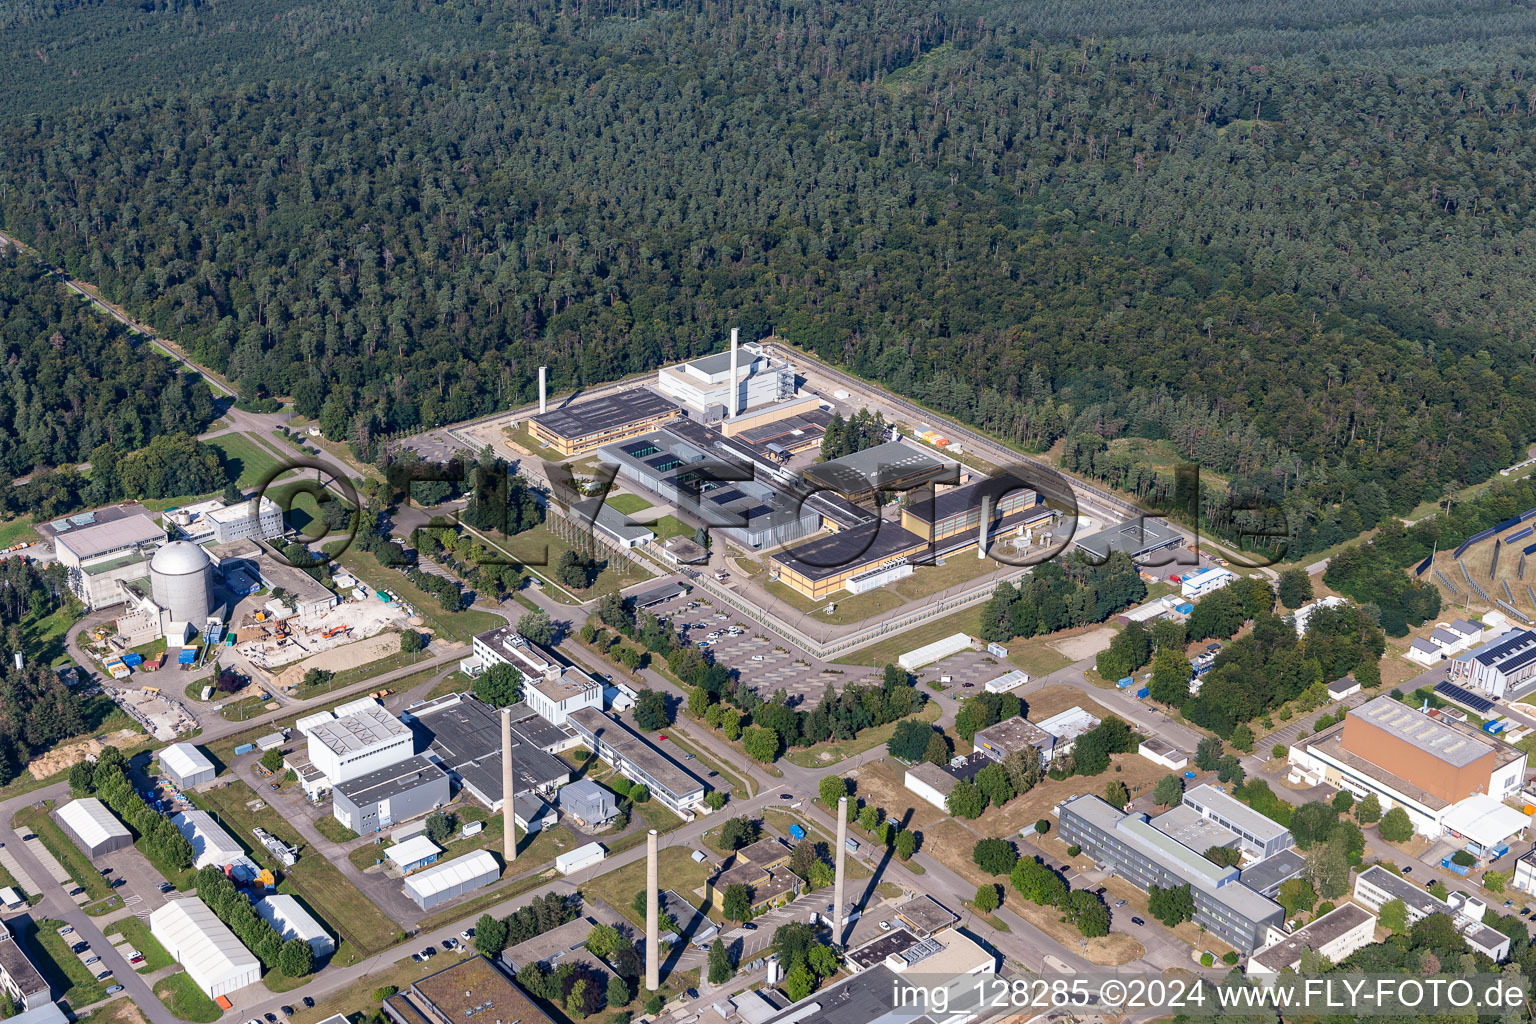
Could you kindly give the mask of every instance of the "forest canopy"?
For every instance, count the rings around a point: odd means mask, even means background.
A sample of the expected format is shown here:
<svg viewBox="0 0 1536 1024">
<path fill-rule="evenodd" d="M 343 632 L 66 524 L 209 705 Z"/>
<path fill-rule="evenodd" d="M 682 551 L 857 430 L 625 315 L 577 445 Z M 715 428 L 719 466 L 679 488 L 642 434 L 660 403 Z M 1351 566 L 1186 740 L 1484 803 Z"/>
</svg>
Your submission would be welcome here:
<svg viewBox="0 0 1536 1024">
<path fill-rule="evenodd" d="M 591 384 L 718 348 L 729 327 L 781 337 L 1032 451 L 1061 444 L 1066 466 L 1157 501 L 1166 470 L 1122 451 L 1128 438 L 1150 439 L 1221 477 L 1209 495 L 1218 529 L 1246 518 L 1224 508 L 1262 498 L 1282 508 L 1297 552 L 1325 547 L 1512 463 L 1536 433 L 1532 322 L 1536 323 L 1533 40 L 1536 12 L 1421 0 L 1291 4 L 1076 4 L 780 3 L 340 3 L 322 8 L 279 0 L 34 2 L 9 6 L 3 17 L 19 103 L 0 122 L 0 226 L 175 338 L 252 398 L 279 395 L 369 456 L 381 436 L 503 409 L 532 396 L 532 367 L 548 364 L 554 388 Z"/>
</svg>

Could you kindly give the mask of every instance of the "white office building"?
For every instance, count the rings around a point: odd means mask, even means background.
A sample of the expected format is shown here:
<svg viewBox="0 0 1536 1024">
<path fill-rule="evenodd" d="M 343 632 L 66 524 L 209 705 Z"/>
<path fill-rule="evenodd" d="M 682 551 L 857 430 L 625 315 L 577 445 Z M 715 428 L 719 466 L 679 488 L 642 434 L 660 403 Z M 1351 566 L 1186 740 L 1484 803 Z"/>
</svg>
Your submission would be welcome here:
<svg viewBox="0 0 1536 1024">
<path fill-rule="evenodd" d="M 689 409 L 696 418 L 706 421 L 786 400 L 795 395 L 794 372 L 784 360 L 771 358 L 760 344 L 750 342 L 739 346 L 733 389 L 732 382 L 732 354 L 728 350 L 657 370 L 656 390 Z"/>
<path fill-rule="evenodd" d="M 281 536 L 284 530 L 282 509 L 269 498 L 262 496 L 227 505 L 218 498 L 182 507 L 167 513 L 164 518 L 167 525 L 175 529 L 182 538 L 200 544 L 216 543 L 221 544 L 241 540 L 267 540 Z"/>
<path fill-rule="evenodd" d="M 1198 570 L 1182 577 L 1181 584 L 1181 595 L 1187 599 L 1196 598 L 1231 584 L 1237 578 L 1235 574 L 1225 569 L 1211 567 Z"/>
<path fill-rule="evenodd" d="M 1237 835 L 1243 851 L 1257 860 L 1268 858 L 1295 844 L 1286 827 L 1264 815 L 1212 785 L 1203 784 L 1184 792 L 1183 805 L 1189 807 L 1206 819 L 1212 821 Z"/>
<path fill-rule="evenodd" d="M 1355 876 L 1354 899 L 1377 914 L 1385 903 L 1395 899 L 1404 902 L 1408 924 L 1414 924 L 1433 913 L 1449 916 L 1470 947 L 1498 961 L 1509 955 L 1510 941 L 1506 935 L 1482 923 L 1482 911 L 1467 904 L 1465 898 L 1456 906 L 1435 897 L 1415 884 L 1376 864 Z"/>
<path fill-rule="evenodd" d="M 1246 970 L 1247 976 L 1263 979 L 1268 986 L 1285 970 L 1299 971 L 1303 951 L 1310 950 L 1326 958 L 1331 963 L 1336 964 L 1373 941 L 1377 918 L 1355 904 L 1345 903 L 1293 933 L 1266 946 L 1250 956 Z"/>
<path fill-rule="evenodd" d="M 53 535 L 55 554 L 66 571 L 69 586 L 89 611 L 129 602 L 131 594 L 124 584 L 148 578 L 150 558 L 166 540 L 165 531 L 140 509 L 131 514 L 101 522 L 86 518 L 96 514 L 89 513 L 48 524 Z"/>
<path fill-rule="evenodd" d="M 412 756 L 414 740 L 410 728 L 379 706 L 316 724 L 310 729 L 307 739 L 310 762 L 322 773 L 333 788 L 382 768 L 395 764 Z"/>
</svg>

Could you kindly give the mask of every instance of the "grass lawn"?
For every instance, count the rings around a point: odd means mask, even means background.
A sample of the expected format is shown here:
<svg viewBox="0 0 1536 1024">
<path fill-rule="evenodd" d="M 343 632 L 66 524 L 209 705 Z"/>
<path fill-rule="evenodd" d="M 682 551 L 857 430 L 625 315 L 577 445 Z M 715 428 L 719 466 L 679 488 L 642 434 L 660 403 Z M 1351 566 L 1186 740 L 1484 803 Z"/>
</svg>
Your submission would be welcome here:
<svg viewBox="0 0 1536 1024">
<path fill-rule="evenodd" d="M 503 537 L 466 528 L 466 532 L 525 567 L 529 573 L 545 582 L 545 592 L 554 599 L 568 605 L 595 598 L 652 577 L 627 559 L 612 557 L 589 587 L 570 591 L 577 596 L 576 602 L 566 595 L 567 588 L 554 582 L 554 569 L 569 545 L 551 532 L 545 523 L 509 537 Z"/>
<path fill-rule="evenodd" d="M 31 516 L 20 516 L 15 518 L 0 521 L 0 549 L 25 541 L 34 541 L 39 538 L 33 528 L 34 524 Z"/>
<path fill-rule="evenodd" d="M 207 1024 L 217 1020 L 223 1013 L 222 1009 L 199 988 L 185 971 L 178 971 L 158 981 L 154 986 L 155 995 L 175 1016 L 183 1020 Z"/>
<path fill-rule="evenodd" d="M 691 538 L 694 534 L 694 529 L 672 515 L 667 513 L 648 526 L 659 540 L 663 541 L 675 536 L 683 536 Z"/>
<path fill-rule="evenodd" d="M 1025 639 L 1017 639 L 1007 643 L 1009 662 L 1029 673 L 1034 678 L 1039 678 L 1071 665 L 1073 660 L 1047 644 L 1048 636 L 1042 636 Z"/>
<path fill-rule="evenodd" d="M 863 730 L 854 739 L 843 741 L 830 741 L 803 748 L 792 749 L 785 756 L 786 760 L 803 767 L 814 768 L 837 763 L 889 741 L 898 723 L 892 722 L 885 725 Z M 916 715 L 907 716 L 930 724 L 938 720 L 943 711 L 937 700 L 929 700 Z"/>
<path fill-rule="evenodd" d="M 345 843 L 359 838 L 359 834 L 344 825 L 332 816 L 326 815 L 317 819 L 315 823 L 316 830 L 328 839 L 338 843 Z"/>
<path fill-rule="evenodd" d="M 86 1016 L 77 1018 L 75 1024 L 145 1024 L 145 1018 L 141 1010 L 126 996 L 120 996 L 104 1004 Z"/>
<path fill-rule="evenodd" d="M 61 998 L 73 1007 L 83 1007 L 105 997 L 105 984 L 96 981 L 91 969 L 85 967 L 71 951 L 65 938 L 58 935 L 57 931 L 65 922 L 45 918 L 36 922 L 36 929 L 31 936 L 36 946 L 41 947 L 42 955 L 36 965 L 52 985 L 55 993 L 63 992 Z M 78 940 L 78 933 L 69 937 Z"/>
<path fill-rule="evenodd" d="M 279 994 L 295 990 L 310 983 L 316 977 L 313 973 L 297 977 L 290 977 L 284 974 L 279 970 L 271 970 L 264 975 L 263 982 L 269 991 Z"/>
<path fill-rule="evenodd" d="M 86 856 L 63 832 L 49 815 L 56 805 L 53 801 L 45 801 L 42 807 L 30 806 L 16 812 L 12 819 L 13 826 L 22 825 L 36 833 L 43 845 L 66 869 L 77 885 L 81 885 L 93 899 L 103 899 L 112 894 L 110 886 Z"/>
<path fill-rule="evenodd" d="M 218 815 L 238 837 L 250 835 L 252 828 L 261 827 L 286 842 L 301 847 L 300 860 L 291 868 L 284 869 L 264 848 L 254 848 L 251 857 L 285 877 L 283 887 L 302 897 L 314 908 L 322 908 L 327 920 L 340 936 L 365 955 L 380 952 L 395 942 L 401 929 L 370 901 L 329 861 L 313 852 L 269 804 L 254 812 L 245 803 L 258 797 L 244 782 L 233 782 L 195 795 L 194 802 Z"/>
<path fill-rule="evenodd" d="M 65 641 L 67 631 L 78 620 L 78 616 L 69 614 L 68 609 L 62 608 L 39 618 L 28 616 L 21 622 L 22 644 L 31 659 L 53 666 L 69 661 Z"/>
<path fill-rule="evenodd" d="M 427 700 L 453 693 L 473 691 L 474 679 L 456 670 L 451 672 L 429 690 L 423 699 Z M 410 687 L 402 685 L 398 688 L 404 690 Z"/>
<path fill-rule="evenodd" d="M 154 938 L 144 920 L 134 916 L 129 916 L 113 922 L 107 926 L 106 935 L 120 935 L 145 956 L 145 963 L 137 968 L 137 973 L 144 974 L 170 966 L 175 961 L 158 940 Z"/>
<path fill-rule="evenodd" d="M 223 462 L 230 478 L 235 480 L 242 489 L 256 487 L 281 465 L 277 457 L 265 447 L 241 434 L 226 434 L 204 442 L 222 452 Z"/>
<path fill-rule="evenodd" d="M 974 636 L 979 632 L 980 606 L 975 606 L 918 624 L 836 659 L 834 663 L 865 665 L 881 667 L 887 664 L 895 664 L 901 654 L 958 632 L 963 632 Z"/>
<path fill-rule="evenodd" d="M 605 503 L 621 514 L 629 515 L 653 507 L 651 503 L 638 495 L 627 493 L 610 493 Z"/>
<path fill-rule="evenodd" d="M 583 890 L 601 898 L 635 925 L 643 935 L 644 917 L 635 914 L 632 904 L 636 893 L 645 889 L 646 861 L 642 858 L 616 870 L 598 876 L 583 884 Z M 704 864 L 695 863 L 690 856 L 690 846 L 675 845 L 660 849 L 658 857 L 660 885 L 662 889 L 672 889 L 685 899 L 697 905 L 702 903 L 702 896 L 694 891 L 703 887 L 713 869 Z M 717 912 L 714 919 L 719 923 Z"/>
</svg>

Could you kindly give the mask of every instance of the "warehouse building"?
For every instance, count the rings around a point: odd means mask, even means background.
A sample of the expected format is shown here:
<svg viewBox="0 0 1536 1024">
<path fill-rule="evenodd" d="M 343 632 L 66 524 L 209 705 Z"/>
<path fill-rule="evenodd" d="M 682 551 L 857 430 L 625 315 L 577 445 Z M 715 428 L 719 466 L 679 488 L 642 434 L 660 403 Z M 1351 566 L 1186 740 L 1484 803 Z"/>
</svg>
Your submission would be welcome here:
<svg viewBox="0 0 1536 1024">
<path fill-rule="evenodd" d="M 469 694 L 448 694 L 409 710 L 411 727 L 422 734 L 428 756 L 478 802 L 494 813 L 502 809 L 502 753 L 499 712 Z M 511 707 L 513 756 L 518 791 L 551 795 L 570 780 L 571 765 L 554 753 L 579 745 L 576 739 L 532 711 L 525 702 Z"/>
<path fill-rule="evenodd" d="M 1233 832 L 1239 837 L 1243 851 L 1257 860 L 1263 860 L 1293 846 L 1294 842 L 1287 828 L 1212 785 L 1203 784 L 1185 792 L 1182 803 L 1206 818 Z"/>
<path fill-rule="evenodd" d="M 1074 538 L 1074 545 L 1100 561 L 1107 559 L 1111 553 L 1122 553 L 1137 561 L 1155 553 L 1177 548 L 1184 538 L 1159 517 L 1139 517 L 1109 527 L 1081 538 Z M 1161 557 L 1156 563 L 1164 564 Z"/>
<path fill-rule="evenodd" d="M 617 718 L 594 708 L 585 708 L 569 716 L 567 725 L 586 746 L 630 780 L 647 786 L 651 795 L 674 813 L 691 820 L 693 813 L 702 807 L 707 787 L 704 782 L 652 745 Z"/>
<path fill-rule="evenodd" d="M 975 540 L 980 526 L 983 506 L 987 509 L 990 535 L 1020 528 L 1037 528 L 1050 524 L 1057 512 L 1042 503 L 1038 491 L 1018 478 L 1008 475 L 981 480 L 935 493 L 918 491 L 901 509 L 901 525 L 906 530 L 936 544 L 955 538 Z"/>
<path fill-rule="evenodd" d="M 336 942 L 295 897 L 285 894 L 272 894 L 258 901 L 254 906 L 259 915 L 271 925 L 285 942 L 296 938 L 305 941 L 311 948 L 317 960 L 333 954 Z"/>
<path fill-rule="evenodd" d="M 1269 986 L 1284 970 L 1299 971 L 1303 951 L 1310 950 L 1328 959 L 1330 963 L 1338 964 L 1352 953 L 1373 942 L 1377 918 L 1354 904 L 1346 903 L 1295 932 L 1256 951 L 1249 959 L 1246 969 L 1247 976 L 1260 978 Z"/>
<path fill-rule="evenodd" d="M 1290 777 L 1298 783 L 1325 784 L 1351 792 L 1358 800 L 1374 792 L 1385 811 L 1397 806 L 1403 808 L 1419 833 L 1434 839 L 1446 834 L 1446 819 L 1461 802 L 1489 797 L 1495 804 L 1519 792 L 1528 762 L 1524 751 L 1491 737 L 1472 726 L 1443 716 L 1433 717 L 1384 695 L 1346 713 L 1344 721 L 1293 745 L 1289 751 Z"/>
<path fill-rule="evenodd" d="M 440 863 L 406 878 L 403 891 L 424 911 L 496 881 L 501 874 L 495 856 L 486 850 L 481 849 L 457 858 Z"/>
<path fill-rule="evenodd" d="M 1075 706 L 1035 724 L 1044 732 L 1053 737 L 1052 757 L 1061 757 L 1071 753 L 1079 736 L 1097 727 L 1100 723 L 1099 719 L 1079 706 Z"/>
<path fill-rule="evenodd" d="M 162 771 L 179 790 L 186 790 L 214 779 L 216 774 L 215 765 L 194 745 L 186 741 L 169 745 L 159 752 L 159 758 Z"/>
<path fill-rule="evenodd" d="M 173 816 L 170 820 L 191 844 L 194 852 L 194 867 L 200 868 L 211 865 L 221 868 L 245 859 L 244 849 L 206 812 L 199 809 L 189 809 Z"/>
<path fill-rule="evenodd" d="M 8 924 L 0 924 L 0 986 L 19 1007 L 28 1011 L 50 1003 L 50 987 L 28 955 L 17 941 Z"/>
<path fill-rule="evenodd" d="M 261 973 L 260 961 L 247 950 L 230 929 L 198 897 L 188 896 L 166 903 L 152 913 L 149 920 L 151 933 L 174 959 L 184 967 L 189 977 L 209 998 L 216 999 L 259 981 Z"/>
<path fill-rule="evenodd" d="M 1536 630 L 1520 629 L 1506 634 L 1491 642 L 1461 654 L 1450 662 L 1449 680 L 1497 699 L 1518 697 L 1530 690 L 1536 677 Z"/>
<path fill-rule="evenodd" d="M 785 359 L 772 356 L 762 344 L 750 342 L 739 346 L 736 352 L 728 350 L 660 368 L 657 372 L 656 390 L 687 408 L 693 417 L 703 422 L 717 422 L 790 400 L 796 395 L 795 374 Z"/>
<path fill-rule="evenodd" d="M 876 519 L 866 526 L 840 530 L 770 556 L 770 575 L 791 589 L 814 600 L 829 598 L 851 589 L 857 591 L 860 586 L 858 579 L 874 571 L 888 568 L 909 576 L 916 562 L 930 560 L 930 545 L 924 538 L 891 522 Z"/>
<path fill-rule="evenodd" d="M 813 486 L 831 491 L 856 504 L 874 506 L 880 493 L 907 491 L 933 481 L 955 482 L 960 477 L 957 463 L 937 458 L 900 440 L 895 440 L 805 468 L 802 475 Z"/>
<path fill-rule="evenodd" d="M 404 760 L 413 754 L 414 737 L 409 727 L 377 705 L 313 726 L 308 735 L 308 754 L 311 762 L 334 787 Z"/>
<path fill-rule="evenodd" d="M 124 584 L 149 577 L 149 561 L 166 539 L 166 534 L 141 505 L 124 505 L 98 511 L 81 513 L 46 524 L 39 532 L 52 539 L 56 556 L 65 570 L 69 588 L 90 611 L 129 602 L 130 593 Z"/>
<path fill-rule="evenodd" d="M 1153 886 L 1168 887 L 1188 885 L 1195 903 L 1195 921 L 1241 952 L 1248 953 L 1266 943 L 1269 928 L 1280 928 L 1286 916 L 1282 907 L 1242 883 L 1237 868 L 1217 866 L 1195 850 L 1158 830 L 1142 812 L 1127 814 L 1094 795 L 1074 796 L 1057 806 L 1060 839 L 1079 846 L 1104 868 L 1146 891 Z"/>
<path fill-rule="evenodd" d="M 1383 905 L 1394 899 L 1402 901 L 1406 909 L 1407 922 L 1411 925 L 1432 914 L 1441 914 L 1451 918 L 1459 932 L 1471 948 L 1498 961 L 1508 956 L 1510 947 L 1509 937 L 1482 923 L 1481 911 L 1473 913 L 1465 903 L 1458 907 L 1437 898 L 1418 886 L 1378 865 L 1373 865 L 1355 876 L 1354 898 L 1368 909 L 1379 914 Z"/>
<path fill-rule="evenodd" d="M 274 589 L 281 588 L 289 593 L 284 603 L 293 608 L 301 623 L 310 624 L 318 620 L 339 603 L 338 595 L 303 570 L 280 562 L 265 550 L 254 564 L 262 586 Z"/>
<path fill-rule="evenodd" d="M 422 816 L 447 804 L 451 798 L 451 784 L 448 774 L 425 755 L 416 755 L 335 786 L 333 794 L 333 817 L 344 826 L 361 835 L 381 831 L 401 822 Z"/>
<path fill-rule="evenodd" d="M 737 417 L 721 424 L 722 433 L 750 446 L 753 450 L 776 461 L 784 461 L 791 456 L 820 446 L 833 416 L 814 395 L 807 395 Z"/>
<path fill-rule="evenodd" d="M 132 845 L 132 837 L 129 831 L 100 799 L 89 797 L 75 800 L 57 809 L 53 816 L 67 836 L 90 858 L 94 859 L 103 855 Z"/>
<path fill-rule="evenodd" d="M 442 852 L 441 848 L 423 833 L 414 836 L 386 850 L 385 855 L 393 867 L 404 875 L 436 863 Z"/>
<path fill-rule="evenodd" d="M 581 455 L 607 445 L 651 431 L 680 416 L 683 412 L 675 403 L 645 387 L 615 393 L 532 416 L 529 421 L 529 430 L 534 439 L 566 457 Z"/>
</svg>

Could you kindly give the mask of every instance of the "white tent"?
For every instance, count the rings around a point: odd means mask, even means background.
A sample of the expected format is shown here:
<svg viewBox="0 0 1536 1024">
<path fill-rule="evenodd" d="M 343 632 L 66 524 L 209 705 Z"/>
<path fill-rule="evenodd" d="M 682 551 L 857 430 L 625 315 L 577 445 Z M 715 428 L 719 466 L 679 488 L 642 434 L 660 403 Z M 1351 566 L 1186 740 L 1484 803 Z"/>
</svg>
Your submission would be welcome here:
<svg viewBox="0 0 1536 1024">
<path fill-rule="evenodd" d="M 160 765 L 178 788 L 184 789 L 214 779 L 216 772 L 214 764 L 191 743 L 182 742 L 168 746 L 159 753 Z"/>
<path fill-rule="evenodd" d="M 72 801 L 54 812 L 65 830 L 88 857 L 94 858 L 132 844 L 131 834 L 100 799 L 89 797 Z"/>
<path fill-rule="evenodd" d="M 1531 817 L 1485 794 L 1475 794 L 1457 803 L 1442 815 L 1442 827 L 1447 831 L 1457 833 L 1484 849 L 1495 847 L 1531 825 Z"/>
<path fill-rule="evenodd" d="M 184 968 L 191 979 L 212 999 L 258 982 L 261 974 L 260 961 L 243 946 L 233 933 L 199 898 L 187 897 L 168 902 L 150 915 L 150 932 Z"/>
<path fill-rule="evenodd" d="M 206 811 L 191 809 L 171 817 L 172 822 L 191 844 L 194 851 L 194 866 L 200 868 L 210 865 L 222 867 L 244 856 L 244 850 Z"/>
<path fill-rule="evenodd" d="M 256 903 L 255 908 L 260 916 L 271 924 L 285 942 L 298 937 L 309 943 L 317 958 L 328 955 L 335 950 L 335 942 L 322 926 L 293 896 L 284 894 L 272 894 Z"/>
</svg>

